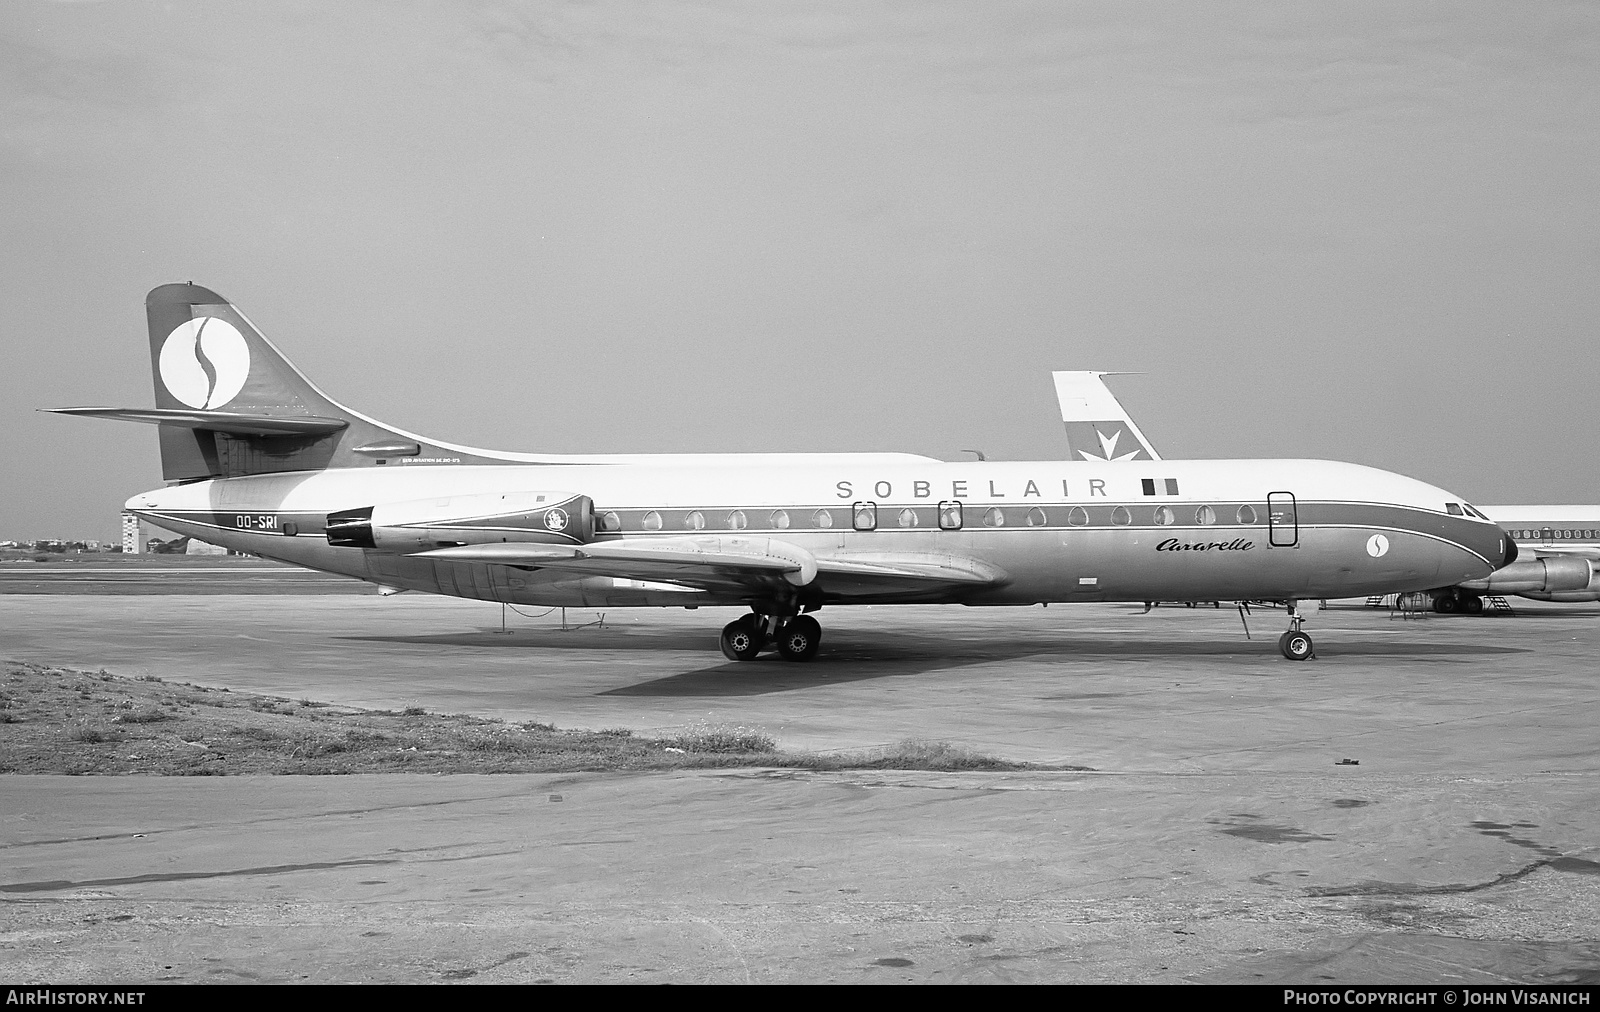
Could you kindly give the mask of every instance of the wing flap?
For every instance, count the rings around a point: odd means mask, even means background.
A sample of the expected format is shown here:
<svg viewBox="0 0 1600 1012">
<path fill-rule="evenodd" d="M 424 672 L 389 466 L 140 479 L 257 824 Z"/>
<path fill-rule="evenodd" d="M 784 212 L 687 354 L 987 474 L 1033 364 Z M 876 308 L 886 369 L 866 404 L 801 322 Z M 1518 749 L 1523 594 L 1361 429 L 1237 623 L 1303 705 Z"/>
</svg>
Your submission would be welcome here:
<svg viewBox="0 0 1600 1012">
<path fill-rule="evenodd" d="M 576 547 L 519 543 L 505 543 L 451 547 L 418 553 L 419 558 L 532 567 L 623 579 L 667 583 L 697 589 L 734 592 L 811 586 L 838 597 L 875 596 L 901 591 L 935 595 L 998 585 L 1009 577 L 1001 569 L 967 557 L 943 554 L 901 553 L 854 553 L 818 558 L 798 546 L 777 539 L 711 536 L 620 540 Z"/>
<path fill-rule="evenodd" d="M 819 575 L 894 582 L 908 581 L 958 586 L 991 586 L 1004 582 L 1008 576 L 997 567 L 963 556 L 914 553 L 853 553 L 817 559 Z"/>
</svg>

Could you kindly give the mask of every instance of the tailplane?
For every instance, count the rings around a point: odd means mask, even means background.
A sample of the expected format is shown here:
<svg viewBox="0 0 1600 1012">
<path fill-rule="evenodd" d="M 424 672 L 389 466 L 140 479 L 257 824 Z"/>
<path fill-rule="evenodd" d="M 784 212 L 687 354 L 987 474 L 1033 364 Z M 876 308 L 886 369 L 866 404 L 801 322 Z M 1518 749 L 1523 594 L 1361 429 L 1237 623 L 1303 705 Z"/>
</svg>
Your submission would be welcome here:
<svg viewBox="0 0 1600 1012">
<path fill-rule="evenodd" d="M 1058 371 L 1052 373 L 1068 440 L 1069 460 L 1160 460 L 1160 457 L 1104 382 L 1102 377 L 1117 374 L 1097 371 Z"/>
<path fill-rule="evenodd" d="M 150 423 L 158 425 L 164 479 L 176 481 L 341 467 L 378 466 L 401 460 L 463 462 L 458 453 L 364 417 L 331 400 L 310 382 L 233 305 L 216 293 L 194 284 L 168 284 L 150 291 L 146 303 L 156 408 L 60 408 L 59 413 Z"/>
</svg>

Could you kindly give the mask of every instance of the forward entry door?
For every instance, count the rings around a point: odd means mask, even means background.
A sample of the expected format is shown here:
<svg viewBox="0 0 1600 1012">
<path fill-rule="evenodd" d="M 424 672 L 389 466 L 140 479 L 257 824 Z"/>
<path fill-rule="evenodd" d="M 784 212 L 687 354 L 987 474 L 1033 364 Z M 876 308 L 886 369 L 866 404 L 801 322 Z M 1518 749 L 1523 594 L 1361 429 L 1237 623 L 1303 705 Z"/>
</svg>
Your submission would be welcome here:
<svg viewBox="0 0 1600 1012">
<path fill-rule="evenodd" d="M 1292 547 L 1298 544 L 1298 525 L 1296 501 L 1293 494 L 1285 491 L 1268 493 L 1269 545 L 1276 547 Z"/>
</svg>

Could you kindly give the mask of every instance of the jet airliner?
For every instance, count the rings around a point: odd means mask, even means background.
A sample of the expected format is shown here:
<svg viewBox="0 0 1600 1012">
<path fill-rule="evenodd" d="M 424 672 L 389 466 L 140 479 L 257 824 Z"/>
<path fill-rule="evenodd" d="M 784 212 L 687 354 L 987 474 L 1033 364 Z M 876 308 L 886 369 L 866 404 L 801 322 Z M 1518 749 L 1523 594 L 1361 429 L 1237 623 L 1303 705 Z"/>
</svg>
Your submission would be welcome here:
<svg viewBox="0 0 1600 1012">
<path fill-rule="evenodd" d="M 1523 505 L 1482 507 L 1482 514 L 1500 524 L 1517 544 L 1517 558 L 1485 578 L 1419 591 L 1416 599 L 1440 613 L 1483 613 L 1485 596 L 1516 595 L 1535 600 L 1569 603 L 1600 601 L 1600 522 L 1600 506 Z M 1102 378 L 1116 373 L 1095 371 L 1056 371 L 1052 375 L 1071 452 L 1085 459 L 1161 459 Z M 1475 509 L 1463 502 L 1445 504 L 1448 511 L 1462 514 Z"/>
<path fill-rule="evenodd" d="M 1174 599 L 1278 600 L 1288 604 L 1289 628 L 1278 641 L 1284 657 L 1305 660 L 1314 650 L 1298 602 L 1420 589 L 1483 578 L 1515 557 L 1516 548 L 1500 529 L 1445 490 L 1387 471 L 1322 460 L 1173 461 L 1109 446 L 1105 458 L 1028 462 L 946 461 L 900 453 L 563 455 L 480 450 L 409 433 L 341 406 L 312 384 L 226 299 L 193 283 L 156 287 L 146 300 L 156 404 L 153 408 L 59 408 L 62 413 L 156 424 L 166 486 L 130 497 L 126 509 L 165 529 L 244 552 L 373 582 L 384 592 L 410 590 L 541 606 L 745 607 L 750 612 L 722 629 L 721 648 L 731 660 L 750 661 L 770 647 L 787 660 L 810 660 L 821 643 L 820 609 L 856 604 L 945 603 L 981 606 Z"/>
</svg>

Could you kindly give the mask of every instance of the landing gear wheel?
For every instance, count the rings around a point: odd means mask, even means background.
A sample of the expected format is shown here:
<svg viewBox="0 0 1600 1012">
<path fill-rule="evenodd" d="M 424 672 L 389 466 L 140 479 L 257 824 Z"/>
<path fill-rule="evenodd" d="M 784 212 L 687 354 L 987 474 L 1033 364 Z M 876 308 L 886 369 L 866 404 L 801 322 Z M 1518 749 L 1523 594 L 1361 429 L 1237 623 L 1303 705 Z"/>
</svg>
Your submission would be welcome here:
<svg viewBox="0 0 1600 1012">
<path fill-rule="evenodd" d="M 801 615 L 787 621 L 779 632 L 776 640 L 777 650 L 782 658 L 789 661 L 808 661 L 813 658 L 819 649 L 821 634 L 820 624 L 808 615 Z"/>
<path fill-rule="evenodd" d="M 1461 602 L 1462 610 L 1465 614 L 1474 615 L 1482 614 L 1484 607 L 1483 599 L 1480 597 L 1472 596 L 1464 598 Z"/>
<path fill-rule="evenodd" d="M 1313 650 L 1312 638 L 1306 633 L 1299 631 L 1289 631 L 1280 636 L 1279 645 L 1280 650 L 1287 659 L 1300 661 L 1305 660 L 1312 656 Z"/>
<path fill-rule="evenodd" d="M 1452 594 L 1445 594 L 1437 598 L 1434 605 L 1434 609 L 1437 613 L 1444 614 L 1454 614 L 1461 610 L 1461 602 Z"/>
<path fill-rule="evenodd" d="M 720 641 L 721 650 L 728 659 L 736 661 L 749 661 L 755 659 L 765 644 L 762 626 L 754 616 L 745 616 L 728 624 L 721 632 Z"/>
</svg>

